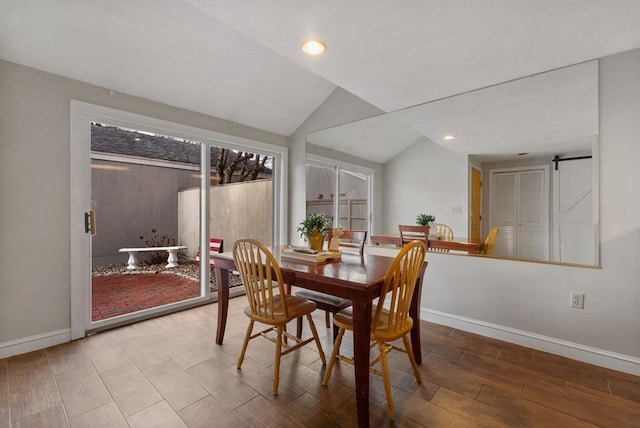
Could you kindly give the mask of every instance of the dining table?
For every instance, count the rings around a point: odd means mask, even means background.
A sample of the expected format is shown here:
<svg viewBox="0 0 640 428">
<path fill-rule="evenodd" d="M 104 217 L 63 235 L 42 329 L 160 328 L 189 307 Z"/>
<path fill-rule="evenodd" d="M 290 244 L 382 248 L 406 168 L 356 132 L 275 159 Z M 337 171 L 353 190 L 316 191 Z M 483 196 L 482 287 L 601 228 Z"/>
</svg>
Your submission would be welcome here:
<svg viewBox="0 0 640 428">
<path fill-rule="evenodd" d="M 379 296 L 387 271 L 394 259 L 388 255 L 343 253 L 339 259 L 321 263 L 288 257 L 289 245 L 269 247 L 279 264 L 285 284 L 330 294 L 352 300 L 354 330 L 353 335 L 354 344 L 355 386 L 358 427 L 369 427 L 369 379 L 370 343 L 372 312 L 373 301 Z M 213 255 L 215 273 L 218 286 L 218 323 L 215 342 L 220 345 L 223 343 L 228 312 L 229 288 L 229 272 L 236 270 L 232 252 L 226 252 Z M 414 321 L 411 336 L 412 350 L 418 364 L 422 363 L 420 340 L 420 328 L 419 309 L 423 278 L 427 263 L 425 259 L 414 289 L 410 310 L 410 315 Z"/>
<path fill-rule="evenodd" d="M 443 251 L 441 250 L 464 252 L 470 254 L 482 254 L 483 248 L 483 240 L 467 239 L 459 239 L 447 240 L 436 238 L 427 238 L 427 249 L 430 251 Z M 401 247 L 402 243 L 401 239 L 399 235 L 375 235 L 371 236 L 371 245 L 383 246 L 387 245 Z"/>
</svg>

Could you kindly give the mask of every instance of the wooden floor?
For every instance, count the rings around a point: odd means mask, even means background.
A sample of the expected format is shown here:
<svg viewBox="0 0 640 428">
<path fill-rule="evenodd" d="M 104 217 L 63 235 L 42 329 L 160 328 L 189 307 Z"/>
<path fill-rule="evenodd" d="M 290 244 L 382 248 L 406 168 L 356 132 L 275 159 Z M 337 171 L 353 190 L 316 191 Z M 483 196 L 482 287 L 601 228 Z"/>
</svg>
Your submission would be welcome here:
<svg viewBox="0 0 640 428">
<path fill-rule="evenodd" d="M 287 356 L 282 364 L 279 396 L 271 395 L 273 344 L 263 339 L 251 340 L 243 367 L 239 372 L 235 366 L 248 319 L 242 312 L 247 299 L 243 296 L 231 300 L 227 333 L 223 347 L 214 344 L 217 305 L 213 304 L 109 331 L 71 343 L 28 354 L 0 360 L 0 428 L 27 427 L 251 427 L 355 427 L 355 410 L 353 368 L 338 362 L 328 387 L 320 386 L 323 368 L 312 345 Z M 415 382 L 405 355 L 394 352 L 391 363 L 396 419 L 392 425 L 387 419 L 381 380 L 372 374 L 370 404 L 371 426 L 424 427 L 570 427 L 575 426 L 640 427 L 640 378 L 429 323 L 422 322 L 422 385 Z M 331 351 L 330 331 L 324 328 L 323 313 L 315 312 L 326 355 Z"/>
</svg>

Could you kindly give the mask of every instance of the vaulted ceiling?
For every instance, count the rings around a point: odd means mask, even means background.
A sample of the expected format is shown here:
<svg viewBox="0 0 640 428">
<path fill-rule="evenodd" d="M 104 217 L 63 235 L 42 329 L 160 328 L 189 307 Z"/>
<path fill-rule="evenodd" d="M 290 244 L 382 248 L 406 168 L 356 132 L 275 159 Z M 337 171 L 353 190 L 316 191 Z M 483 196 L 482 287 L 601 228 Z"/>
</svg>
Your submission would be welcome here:
<svg viewBox="0 0 640 428">
<path fill-rule="evenodd" d="M 432 0 L 363 1 L 215 0 L 117 1 L 97 0 L 0 0 L 0 55 L 3 59 L 104 87 L 111 90 L 161 102 L 287 136 L 291 135 L 338 86 L 385 112 L 390 112 L 541 72 L 640 47 L 640 0 L 532 0 L 478 1 Z M 324 56 L 311 58 L 300 51 L 302 41 L 318 37 L 329 47 Z M 389 159 L 402 148 L 390 144 L 377 148 L 379 160 Z"/>
</svg>

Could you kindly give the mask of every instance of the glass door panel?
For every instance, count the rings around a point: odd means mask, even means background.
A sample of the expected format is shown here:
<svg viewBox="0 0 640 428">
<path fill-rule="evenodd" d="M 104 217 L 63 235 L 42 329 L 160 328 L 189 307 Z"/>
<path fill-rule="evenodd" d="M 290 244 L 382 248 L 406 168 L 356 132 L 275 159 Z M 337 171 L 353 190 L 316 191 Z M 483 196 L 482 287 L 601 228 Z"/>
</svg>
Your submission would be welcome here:
<svg viewBox="0 0 640 428">
<path fill-rule="evenodd" d="M 351 230 L 368 230 L 368 176 L 361 173 L 344 170 L 340 170 L 339 175 L 339 192 L 340 196 L 339 213 L 339 226 Z"/>
<path fill-rule="evenodd" d="M 335 211 L 335 204 L 334 204 L 336 189 L 336 168 L 331 166 L 323 166 L 307 164 L 306 182 L 307 190 L 306 214 L 312 213 L 323 214 L 332 220 L 332 225 L 336 223 L 334 221 Z"/>
<path fill-rule="evenodd" d="M 273 172 L 274 157 L 254 152 L 249 152 L 214 146 L 210 148 L 210 158 L 211 162 L 209 196 L 209 238 L 211 242 L 218 242 L 222 245 L 218 249 L 224 251 L 231 251 L 236 240 L 249 237 L 258 240 L 268 246 L 272 245 L 274 237 L 273 206 L 274 197 Z M 244 288 L 238 276 L 231 274 L 230 281 L 232 296 L 244 293 Z M 217 293 L 217 285 L 214 271 L 211 270 L 211 293 Z"/>
<path fill-rule="evenodd" d="M 352 169 L 338 165 L 309 162 L 306 168 L 306 184 L 307 190 L 306 213 L 322 213 L 331 218 L 333 226 L 353 230 L 369 230 L 371 221 L 370 192 L 370 187 L 372 172 L 357 171 L 357 167 Z"/>
<path fill-rule="evenodd" d="M 199 234 L 201 155 L 201 143 L 192 141 L 93 122 L 91 126 L 91 204 L 96 216 L 97 229 L 91 243 L 92 278 L 91 293 L 91 322 L 97 322 L 151 310 L 203 296 L 204 291 L 200 284 L 200 270 L 194 259 L 200 247 Z"/>
</svg>

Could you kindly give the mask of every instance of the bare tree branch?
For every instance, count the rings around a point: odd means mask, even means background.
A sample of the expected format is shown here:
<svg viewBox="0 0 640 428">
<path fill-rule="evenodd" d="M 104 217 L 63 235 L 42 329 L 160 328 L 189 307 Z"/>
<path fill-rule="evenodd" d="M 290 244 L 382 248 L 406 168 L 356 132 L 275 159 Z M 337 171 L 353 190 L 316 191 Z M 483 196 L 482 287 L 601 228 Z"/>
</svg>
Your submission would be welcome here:
<svg viewBox="0 0 640 428">
<path fill-rule="evenodd" d="M 255 155 L 255 154 L 246 152 L 230 153 L 230 150 L 221 148 L 219 151 L 216 164 L 216 168 L 218 175 L 220 184 L 226 184 L 235 181 L 241 182 L 244 181 L 252 181 L 257 179 L 260 173 L 265 171 L 265 166 L 268 156 Z"/>
<path fill-rule="evenodd" d="M 218 177 L 218 183 L 220 184 L 224 183 L 225 175 L 225 167 L 227 158 L 228 150 L 226 149 L 219 149 L 218 156 L 216 164 L 216 168 Z"/>
</svg>

